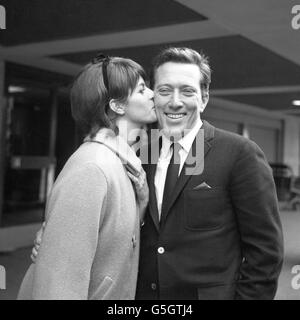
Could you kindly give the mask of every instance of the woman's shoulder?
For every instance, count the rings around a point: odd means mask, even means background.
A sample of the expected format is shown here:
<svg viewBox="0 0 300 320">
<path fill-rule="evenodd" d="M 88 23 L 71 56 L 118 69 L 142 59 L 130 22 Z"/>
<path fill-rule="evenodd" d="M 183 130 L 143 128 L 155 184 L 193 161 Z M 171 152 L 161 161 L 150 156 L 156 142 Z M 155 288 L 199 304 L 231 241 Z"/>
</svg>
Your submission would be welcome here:
<svg viewBox="0 0 300 320">
<path fill-rule="evenodd" d="M 97 168 L 106 176 L 110 169 L 117 170 L 120 165 L 119 159 L 115 153 L 104 145 L 97 143 L 88 142 L 82 144 L 71 156 L 68 160 L 66 164 L 64 169 L 75 169 L 93 167 Z"/>
<path fill-rule="evenodd" d="M 113 152 L 103 144 L 94 142 L 85 142 L 72 154 L 71 158 L 76 161 L 85 162 L 86 159 L 90 162 L 94 162 L 95 164 L 100 163 L 104 160 L 108 158 L 113 158 L 117 155 Z"/>
</svg>

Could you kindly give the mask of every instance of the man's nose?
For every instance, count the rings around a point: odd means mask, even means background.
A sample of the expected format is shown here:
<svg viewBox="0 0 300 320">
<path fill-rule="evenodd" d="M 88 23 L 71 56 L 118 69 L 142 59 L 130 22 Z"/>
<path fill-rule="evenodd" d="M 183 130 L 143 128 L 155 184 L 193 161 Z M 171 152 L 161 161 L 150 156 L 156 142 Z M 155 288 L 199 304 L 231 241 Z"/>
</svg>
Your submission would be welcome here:
<svg viewBox="0 0 300 320">
<path fill-rule="evenodd" d="M 172 95 L 171 102 L 171 106 L 175 108 L 177 107 L 181 107 L 183 104 L 179 94 L 177 91 L 174 91 Z"/>
</svg>

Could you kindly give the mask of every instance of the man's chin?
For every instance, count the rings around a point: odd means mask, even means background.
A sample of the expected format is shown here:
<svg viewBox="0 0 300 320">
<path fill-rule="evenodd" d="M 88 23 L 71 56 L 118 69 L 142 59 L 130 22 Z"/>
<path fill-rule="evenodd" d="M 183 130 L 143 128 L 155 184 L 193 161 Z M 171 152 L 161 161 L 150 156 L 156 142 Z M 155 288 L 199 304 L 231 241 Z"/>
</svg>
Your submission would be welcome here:
<svg viewBox="0 0 300 320">
<path fill-rule="evenodd" d="M 163 127 L 162 132 L 168 139 L 176 141 L 180 140 L 183 136 L 183 130 L 180 128 L 164 128 Z"/>
</svg>

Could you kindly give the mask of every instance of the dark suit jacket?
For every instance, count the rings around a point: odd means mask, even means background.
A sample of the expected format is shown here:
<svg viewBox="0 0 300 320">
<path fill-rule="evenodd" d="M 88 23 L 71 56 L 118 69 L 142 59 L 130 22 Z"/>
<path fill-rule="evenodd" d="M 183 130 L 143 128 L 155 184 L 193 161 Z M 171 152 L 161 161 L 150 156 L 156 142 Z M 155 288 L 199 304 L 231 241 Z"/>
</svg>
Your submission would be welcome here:
<svg viewBox="0 0 300 320">
<path fill-rule="evenodd" d="M 255 143 L 236 134 L 217 129 L 204 121 L 204 169 L 201 175 L 185 175 L 183 169 L 174 189 L 173 196 L 168 204 L 163 204 L 164 210 L 161 221 L 159 223 L 155 192 L 154 181 L 156 165 L 145 165 L 150 193 L 150 201 L 141 235 L 141 249 L 136 299 L 272 299 L 276 293 L 277 283 L 283 260 L 283 240 L 276 193 L 272 173 L 263 153 Z M 212 188 L 199 187 L 204 182 Z"/>
</svg>

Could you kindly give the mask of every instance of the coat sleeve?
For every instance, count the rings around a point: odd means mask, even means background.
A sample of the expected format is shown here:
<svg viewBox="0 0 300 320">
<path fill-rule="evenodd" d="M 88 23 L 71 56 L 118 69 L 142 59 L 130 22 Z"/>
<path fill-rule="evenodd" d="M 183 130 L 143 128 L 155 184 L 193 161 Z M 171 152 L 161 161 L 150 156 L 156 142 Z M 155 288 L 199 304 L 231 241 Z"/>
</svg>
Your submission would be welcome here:
<svg viewBox="0 0 300 320">
<path fill-rule="evenodd" d="M 240 235 L 243 261 L 240 267 L 240 273 L 236 291 L 236 299 L 273 299 L 277 289 L 277 282 L 282 265 L 283 259 L 283 238 L 278 206 L 276 191 L 271 169 L 267 162 L 263 153 L 257 145 L 251 141 L 247 141 L 241 147 L 239 154 L 232 171 L 230 192 L 235 211 Z"/>
<path fill-rule="evenodd" d="M 47 223 L 39 253 L 36 263 L 33 284 L 33 299 L 46 300 L 51 299 L 58 300 L 84 300 L 88 299 L 88 295 L 90 274 L 98 242 L 98 236 L 101 216 L 105 210 L 107 190 L 107 184 L 105 176 L 100 169 L 93 164 L 85 164 L 69 172 L 55 184 L 49 199 L 47 206 Z"/>
</svg>

